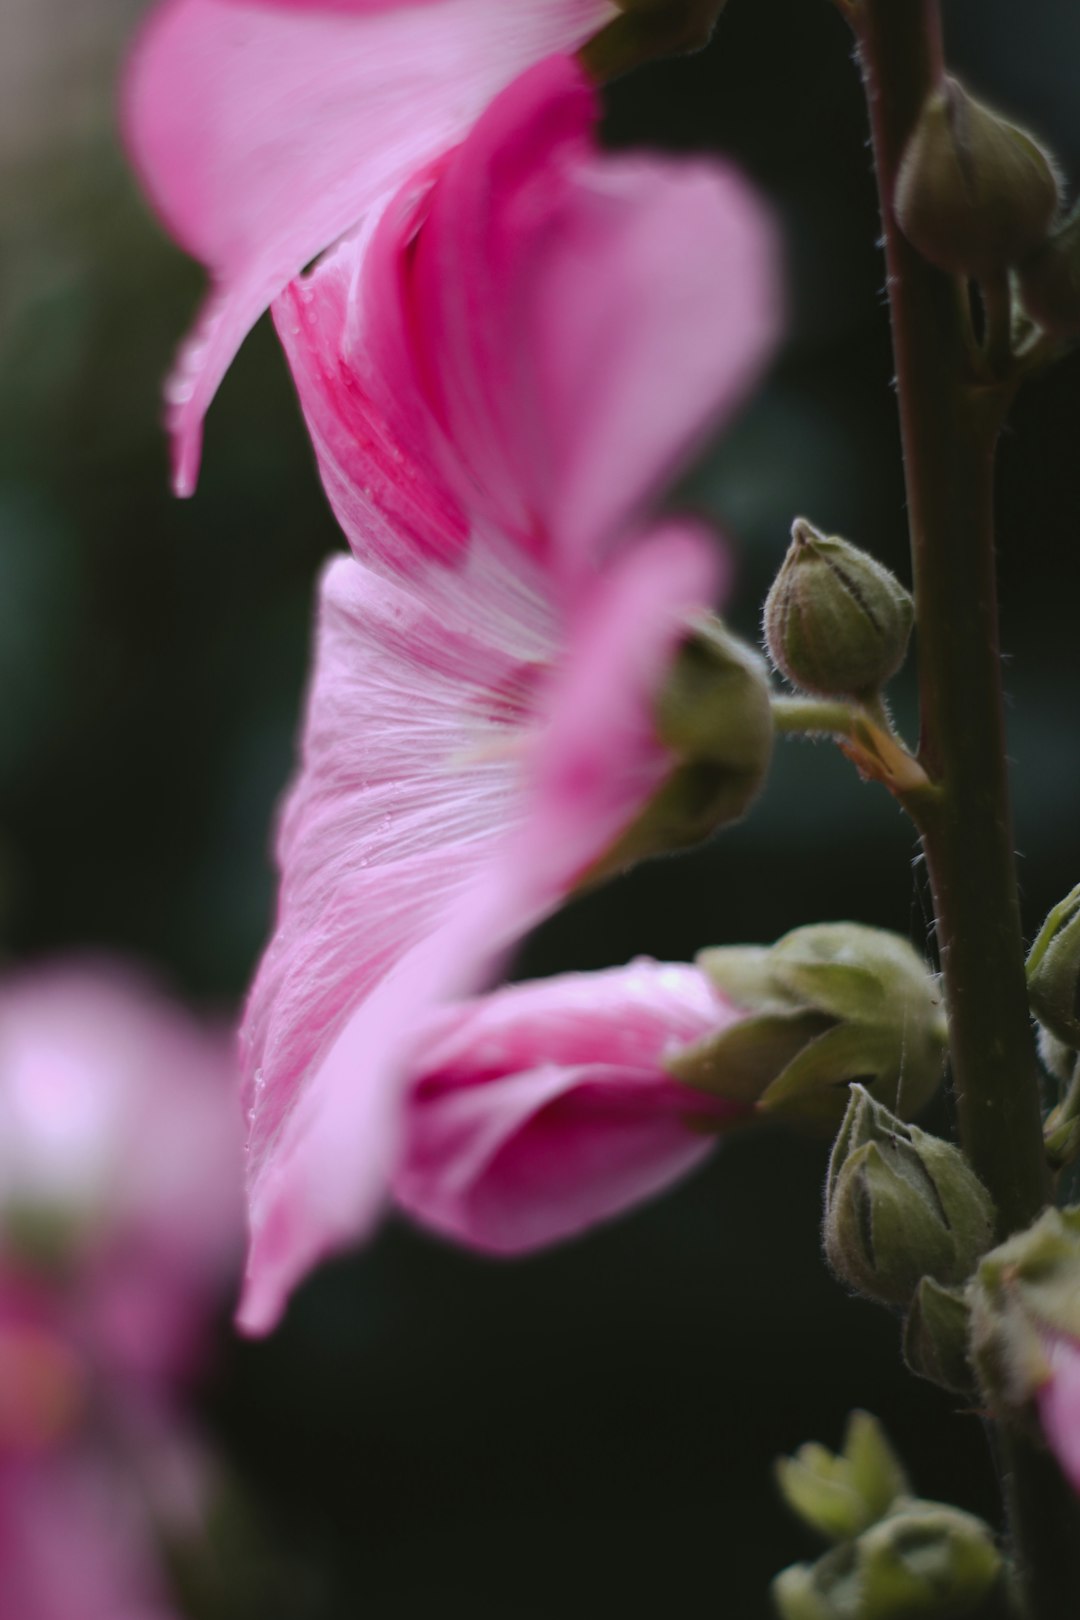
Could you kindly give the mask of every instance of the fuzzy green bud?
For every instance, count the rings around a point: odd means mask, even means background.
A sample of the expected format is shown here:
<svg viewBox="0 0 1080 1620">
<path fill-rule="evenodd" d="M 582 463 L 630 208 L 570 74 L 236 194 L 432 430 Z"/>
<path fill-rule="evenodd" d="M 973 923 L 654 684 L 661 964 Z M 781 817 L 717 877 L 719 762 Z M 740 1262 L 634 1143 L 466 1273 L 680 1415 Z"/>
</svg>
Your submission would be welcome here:
<svg viewBox="0 0 1080 1620">
<path fill-rule="evenodd" d="M 1059 1041 L 1072 1048 L 1080 1047 L 1080 885 L 1057 906 L 1052 909 L 1030 951 L 1027 963 L 1027 981 L 1031 1009 L 1042 1026 Z"/>
<path fill-rule="evenodd" d="M 832 1153 L 827 1180 L 823 1237 L 827 1256 L 835 1273 L 858 1293 L 890 1306 L 909 1306 L 922 1277 L 927 1274 L 946 1286 L 964 1282 L 992 1241 L 995 1215 L 991 1200 L 958 1148 L 898 1119 L 856 1084 Z"/>
<path fill-rule="evenodd" d="M 1049 1209 L 1027 1230 L 1012 1237 L 984 1257 L 977 1270 L 970 1293 L 972 1358 L 987 1402 L 999 1416 L 1024 1416 L 1038 1390 L 1052 1374 L 1047 1352 L 1056 1340 L 1080 1341 L 1080 1206 L 1062 1210 Z"/>
<path fill-rule="evenodd" d="M 903 232 L 922 256 L 940 269 L 980 280 L 1005 270 L 1031 255 L 1049 235 L 1060 204 L 1060 183 L 1054 164 L 1044 149 L 1028 134 L 970 96 L 955 79 L 947 78 L 927 97 L 900 164 L 893 208 Z"/>
<path fill-rule="evenodd" d="M 904 1324 L 903 1353 L 906 1364 L 912 1372 L 954 1393 L 970 1398 L 976 1394 L 977 1387 L 969 1359 L 970 1313 L 965 1289 L 945 1288 L 928 1275 L 919 1282 Z"/>
<path fill-rule="evenodd" d="M 963 1620 L 975 1616 L 1001 1577 L 1002 1561 L 989 1527 L 972 1515 L 939 1503 L 909 1500 L 854 1540 L 834 1548 L 814 1565 L 798 1565 L 784 1571 L 773 1584 L 772 1595 L 780 1620 Z"/>
<path fill-rule="evenodd" d="M 827 1539 L 836 1541 L 853 1538 L 883 1516 L 909 1490 L 904 1470 L 878 1421 L 870 1413 L 858 1410 L 850 1414 L 841 1451 L 836 1455 L 817 1443 L 806 1443 L 793 1456 L 779 1459 L 774 1467 L 780 1492 L 789 1507 L 806 1524 Z"/>
<path fill-rule="evenodd" d="M 1045 331 L 1059 338 L 1080 338 L 1080 209 L 1076 209 L 1064 224 L 1017 268 L 1016 278 L 1021 304 L 1026 314 Z"/>
<path fill-rule="evenodd" d="M 765 663 L 754 649 L 730 633 L 718 619 L 708 614 L 695 621 L 675 655 L 655 704 L 654 721 L 658 740 L 671 750 L 674 762 L 668 776 L 637 817 L 588 876 L 591 881 L 612 874 L 648 856 L 689 847 L 742 818 L 759 794 L 768 774 L 774 738 L 770 685 Z"/>
<path fill-rule="evenodd" d="M 761 1112 L 810 1129 L 833 1130 L 845 1113 L 848 1083 L 860 1080 L 872 1094 L 906 1117 L 924 1106 L 941 1081 L 947 1032 L 938 984 L 910 944 L 898 935 L 852 923 L 817 924 L 792 931 L 771 947 L 725 947 L 701 952 L 698 963 L 722 992 L 751 1016 L 677 1054 L 669 1066 L 679 1079 L 735 1101 L 755 1105 Z"/>
<path fill-rule="evenodd" d="M 765 642 L 775 665 L 795 687 L 817 695 L 865 698 L 876 695 L 904 662 L 913 620 L 912 597 L 888 569 L 844 539 L 822 535 L 803 517 L 793 523 L 790 548 L 766 598 L 763 617 Z"/>
</svg>

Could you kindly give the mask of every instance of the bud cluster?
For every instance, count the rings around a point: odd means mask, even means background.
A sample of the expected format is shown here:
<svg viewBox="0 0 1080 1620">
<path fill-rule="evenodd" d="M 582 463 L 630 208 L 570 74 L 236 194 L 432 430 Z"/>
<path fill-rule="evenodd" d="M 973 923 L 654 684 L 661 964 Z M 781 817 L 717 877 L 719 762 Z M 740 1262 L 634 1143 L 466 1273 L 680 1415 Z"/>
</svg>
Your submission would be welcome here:
<svg viewBox="0 0 1080 1620">
<path fill-rule="evenodd" d="M 858 1411 L 850 1417 L 842 1451 L 835 1457 L 822 1446 L 808 1445 L 777 1465 L 778 1482 L 787 1503 L 804 1523 L 835 1544 L 816 1563 L 790 1566 L 773 1581 L 772 1595 L 780 1620 L 940 1620 L 945 1614 L 959 1620 L 977 1614 L 1001 1578 L 1002 1562 L 991 1532 L 981 1520 L 947 1505 L 912 1498 L 902 1467 L 875 1418 Z"/>
</svg>

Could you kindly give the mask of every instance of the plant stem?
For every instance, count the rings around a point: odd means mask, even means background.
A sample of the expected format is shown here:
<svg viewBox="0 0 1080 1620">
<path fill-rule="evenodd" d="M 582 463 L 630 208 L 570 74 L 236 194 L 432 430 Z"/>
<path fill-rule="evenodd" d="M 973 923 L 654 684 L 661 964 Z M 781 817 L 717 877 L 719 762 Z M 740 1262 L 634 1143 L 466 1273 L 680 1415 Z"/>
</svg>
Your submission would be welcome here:
<svg viewBox="0 0 1080 1620">
<path fill-rule="evenodd" d="M 1030 1223 L 1049 1198 L 1042 1147 L 1040 1097 L 1027 999 L 1006 771 L 993 544 L 993 455 L 1009 393 L 971 375 L 965 303 L 953 279 L 933 269 L 915 253 L 895 225 L 889 203 L 901 154 L 925 95 L 942 73 L 938 0 L 863 0 L 858 19 L 884 222 L 915 584 L 922 722 L 920 760 L 941 791 L 922 828 L 933 891 L 946 992 L 952 1026 L 953 1078 L 964 1146 L 999 1207 L 1002 1235 Z"/>
<path fill-rule="evenodd" d="M 1028 1009 L 1008 791 L 998 637 L 993 530 L 993 457 L 1011 389 L 979 377 L 972 368 L 968 305 L 961 285 L 928 265 L 902 236 L 890 207 L 900 160 L 924 100 L 943 72 L 939 0 L 862 0 L 854 18 L 870 113 L 884 230 L 915 585 L 921 705 L 920 761 L 940 791 L 918 814 L 932 890 L 950 1029 L 952 1078 L 963 1147 L 997 1204 L 1001 1236 L 1029 1224 L 1051 1195 L 1042 1139 L 1040 1089 Z M 1075 1618 L 1080 1590 L 1080 1518 L 1056 1469 L 1015 1436 L 1003 1432 L 1001 1442 L 1021 1584 L 1031 1620 Z M 1053 1533 L 1064 1522 L 1074 1538 Z"/>
</svg>

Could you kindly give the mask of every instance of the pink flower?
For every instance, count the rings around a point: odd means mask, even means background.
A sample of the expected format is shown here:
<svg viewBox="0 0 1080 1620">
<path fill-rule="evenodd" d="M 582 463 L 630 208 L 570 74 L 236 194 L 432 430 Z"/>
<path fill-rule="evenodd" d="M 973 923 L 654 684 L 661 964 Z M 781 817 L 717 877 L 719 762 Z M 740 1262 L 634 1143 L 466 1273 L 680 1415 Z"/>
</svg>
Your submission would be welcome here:
<svg viewBox="0 0 1080 1620">
<path fill-rule="evenodd" d="M 146 1507 L 133 1480 L 124 1477 L 105 1456 L 89 1450 L 75 1450 L 28 1462 L 0 1462 L 0 1613 L 12 1620 L 175 1620 L 177 1611 L 168 1599 L 146 1520 Z"/>
<path fill-rule="evenodd" d="M 1036 1398 L 1043 1431 L 1064 1472 L 1076 1491 L 1080 1493 L 1080 1340 L 1062 1335 L 1045 1334 L 1042 1347 L 1049 1374 L 1037 1391 Z"/>
<path fill-rule="evenodd" d="M 355 555 L 327 571 L 299 773 L 285 806 L 277 848 L 282 877 L 277 929 L 252 991 L 245 1025 L 251 1246 L 240 1322 L 253 1332 L 272 1325 L 290 1288 L 319 1258 L 368 1229 L 407 1150 L 404 1079 L 429 1009 L 478 987 L 500 953 L 580 882 L 648 803 L 676 763 L 654 733 L 653 705 L 676 645 L 716 591 L 716 555 L 697 527 L 670 523 L 642 532 L 640 515 L 690 446 L 743 396 L 769 348 L 778 319 L 771 231 L 738 179 L 716 165 L 601 155 L 594 144 L 595 96 L 574 63 L 555 58 L 529 72 L 494 103 L 459 150 L 400 194 L 364 238 L 343 245 L 274 306 L 328 493 Z"/>
<path fill-rule="evenodd" d="M 190 493 L 197 477 L 203 415 L 246 333 L 283 287 L 417 170 L 457 142 L 492 98 L 525 67 L 554 51 L 574 49 L 616 14 L 608 0 L 396 0 L 161 0 L 136 44 L 126 81 L 123 119 L 127 143 L 152 203 L 174 238 L 212 271 L 213 290 L 167 389 L 177 492 Z"/>
<path fill-rule="evenodd" d="M 564 1239 L 659 1192 L 686 1174 L 710 1153 L 721 1130 L 752 1116 L 754 1111 L 693 1090 L 671 1078 L 663 1065 L 675 1052 L 744 1016 L 718 993 L 697 967 L 639 960 L 623 968 L 514 985 L 441 1012 L 428 1032 L 409 1104 L 406 1157 L 393 1179 L 396 1199 L 413 1216 L 459 1242 L 493 1253 L 516 1254 Z"/>
<path fill-rule="evenodd" d="M 23 973 L 0 984 L 0 1265 L 32 1270 L 42 1252 L 63 1260 L 64 1300 L 83 1340 L 103 1364 L 158 1378 L 180 1370 L 195 1351 L 236 1256 L 241 1222 L 239 1121 L 234 1115 L 232 1065 L 224 1035 L 206 1032 L 129 970 L 106 964 L 71 963 Z"/>
<path fill-rule="evenodd" d="M 191 1373 L 237 1255 L 241 1221 L 239 1124 L 228 1044 L 223 1035 L 203 1030 L 130 970 L 99 963 L 69 963 L 23 972 L 0 984 L 0 1614 L 21 1620 L 167 1620 L 174 1612 L 160 1565 L 157 1533 L 191 1534 L 209 1483 L 204 1460 L 179 1409 L 177 1383 Z"/>
</svg>

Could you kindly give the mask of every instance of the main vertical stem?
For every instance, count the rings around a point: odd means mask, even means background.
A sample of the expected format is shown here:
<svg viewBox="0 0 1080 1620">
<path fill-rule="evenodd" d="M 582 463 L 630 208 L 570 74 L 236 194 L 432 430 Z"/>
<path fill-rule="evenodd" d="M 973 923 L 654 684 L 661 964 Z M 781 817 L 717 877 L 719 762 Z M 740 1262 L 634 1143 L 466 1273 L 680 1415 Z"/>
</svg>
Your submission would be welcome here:
<svg viewBox="0 0 1080 1620">
<path fill-rule="evenodd" d="M 1008 392 L 976 375 L 963 289 L 915 253 L 895 223 L 892 201 L 900 160 L 926 95 L 941 79 L 943 67 L 939 0 L 858 0 L 855 18 L 869 106 L 884 230 L 916 597 L 922 725 L 920 760 L 942 791 L 921 822 L 949 1015 L 952 1076 L 963 1146 L 998 1207 L 1001 1236 L 1029 1224 L 1050 1197 L 1042 1136 L 1039 1084 L 1027 1000 L 1008 790 L 999 654 L 993 524 L 993 459 Z M 1031 1620 L 1074 1620 L 1080 1606 L 1079 1528 L 1067 1489 L 1051 1464 L 1015 1435 L 1001 1436 L 1012 1530 Z"/>
</svg>

